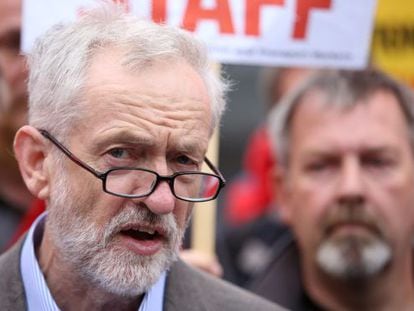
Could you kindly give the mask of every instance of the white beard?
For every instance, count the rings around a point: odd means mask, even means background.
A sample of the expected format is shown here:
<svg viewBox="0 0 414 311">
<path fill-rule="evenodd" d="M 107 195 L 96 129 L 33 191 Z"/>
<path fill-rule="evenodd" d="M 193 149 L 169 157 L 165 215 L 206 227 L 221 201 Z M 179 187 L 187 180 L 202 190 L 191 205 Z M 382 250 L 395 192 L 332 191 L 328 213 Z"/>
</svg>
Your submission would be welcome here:
<svg viewBox="0 0 414 311">
<path fill-rule="evenodd" d="M 391 259 L 392 253 L 390 246 L 384 241 L 378 238 L 372 238 L 368 240 L 353 236 L 336 239 L 328 239 L 321 244 L 317 251 L 316 261 L 320 269 L 327 274 L 337 279 L 348 280 L 361 280 L 369 278 L 382 272 Z"/>
<path fill-rule="evenodd" d="M 70 185 L 60 178 L 59 185 L 55 185 L 51 198 L 55 198 L 49 204 L 48 225 L 54 242 L 65 261 L 69 263 L 74 272 L 88 281 L 92 282 L 110 293 L 123 296 L 134 297 L 146 292 L 158 279 L 162 273 L 168 269 L 177 258 L 185 228 L 178 228 L 174 216 L 170 214 L 161 216 L 154 214 L 144 207 L 136 206 L 132 202 L 122 208 L 120 213 L 111 219 L 109 223 L 103 228 L 99 227 L 90 216 L 80 215 L 81 206 L 88 206 L 88 202 L 82 202 L 71 195 Z M 129 223 L 147 223 L 149 222 L 164 229 L 169 243 L 153 256 L 140 256 L 127 249 L 117 246 L 112 239 L 122 225 Z"/>
</svg>

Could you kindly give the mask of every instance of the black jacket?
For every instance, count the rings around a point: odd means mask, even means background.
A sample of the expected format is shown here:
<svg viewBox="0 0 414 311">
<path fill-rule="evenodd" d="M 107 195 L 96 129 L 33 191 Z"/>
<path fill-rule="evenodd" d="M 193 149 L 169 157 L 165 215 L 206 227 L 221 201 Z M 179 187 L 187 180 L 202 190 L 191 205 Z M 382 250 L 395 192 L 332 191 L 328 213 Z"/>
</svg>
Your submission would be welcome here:
<svg viewBox="0 0 414 311">
<path fill-rule="evenodd" d="M 323 310 L 310 300 L 305 291 L 301 280 L 300 263 L 300 258 L 298 249 L 291 233 L 287 230 L 276 242 L 273 248 L 274 254 L 273 259 L 263 273 L 250 284 L 249 289 L 255 293 L 284 307 L 294 311 L 304 311 Z"/>
</svg>

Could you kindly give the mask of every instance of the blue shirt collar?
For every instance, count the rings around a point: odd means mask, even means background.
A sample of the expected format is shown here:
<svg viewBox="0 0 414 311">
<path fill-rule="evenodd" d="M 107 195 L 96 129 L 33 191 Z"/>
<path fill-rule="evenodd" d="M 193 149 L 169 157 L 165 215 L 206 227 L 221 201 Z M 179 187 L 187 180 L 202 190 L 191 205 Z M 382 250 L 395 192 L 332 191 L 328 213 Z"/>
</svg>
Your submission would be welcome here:
<svg viewBox="0 0 414 311">
<path fill-rule="evenodd" d="M 56 304 L 52 296 L 42 273 L 35 254 L 35 246 L 39 245 L 43 233 L 46 216 L 46 211 L 36 219 L 29 230 L 23 245 L 20 263 L 24 289 L 26 294 L 27 304 L 28 310 L 45 311 L 56 311 L 60 310 Z M 138 311 L 162 311 L 166 277 L 166 272 L 164 272 L 153 286 L 149 290 L 145 295 Z"/>
</svg>

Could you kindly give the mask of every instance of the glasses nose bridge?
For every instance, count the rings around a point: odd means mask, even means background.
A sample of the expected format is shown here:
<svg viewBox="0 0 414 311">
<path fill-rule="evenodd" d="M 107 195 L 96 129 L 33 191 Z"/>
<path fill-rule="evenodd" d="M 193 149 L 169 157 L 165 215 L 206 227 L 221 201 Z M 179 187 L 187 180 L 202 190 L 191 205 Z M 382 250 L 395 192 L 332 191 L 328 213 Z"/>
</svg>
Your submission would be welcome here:
<svg viewBox="0 0 414 311">
<path fill-rule="evenodd" d="M 153 186 L 151 193 L 153 193 L 161 182 L 165 181 L 168 184 L 172 194 L 175 195 L 174 189 L 173 184 L 174 186 L 174 182 L 175 176 L 173 175 L 170 176 L 166 175 L 159 175 L 157 172 L 156 175 L 156 180 L 154 185 Z"/>
</svg>

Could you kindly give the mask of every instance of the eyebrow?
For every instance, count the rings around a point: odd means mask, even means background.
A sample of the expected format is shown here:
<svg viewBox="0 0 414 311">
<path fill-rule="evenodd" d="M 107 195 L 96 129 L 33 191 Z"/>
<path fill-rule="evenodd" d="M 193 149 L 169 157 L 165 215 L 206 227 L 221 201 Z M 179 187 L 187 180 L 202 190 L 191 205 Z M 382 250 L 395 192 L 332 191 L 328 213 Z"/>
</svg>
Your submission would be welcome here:
<svg viewBox="0 0 414 311">
<path fill-rule="evenodd" d="M 385 146 L 362 146 L 355 151 L 359 154 L 395 154 L 396 152 L 392 146 L 387 145 Z M 331 156 L 336 155 L 339 153 L 342 153 L 342 151 L 334 148 L 326 148 L 328 149 L 313 150 L 307 151 L 305 156 L 310 157 Z"/>
<path fill-rule="evenodd" d="M 175 142 L 174 149 L 192 154 L 196 154 L 201 156 L 205 154 L 206 150 L 203 149 L 205 149 L 200 141 L 200 140 L 191 139 L 187 139 L 181 138 L 179 141 Z"/>
<path fill-rule="evenodd" d="M 94 152 L 98 152 L 110 145 L 114 144 L 135 145 L 149 147 L 154 147 L 156 144 L 153 139 L 139 135 L 134 134 L 129 131 L 121 130 L 123 131 L 117 131 L 99 139 L 92 148 Z"/>
</svg>

